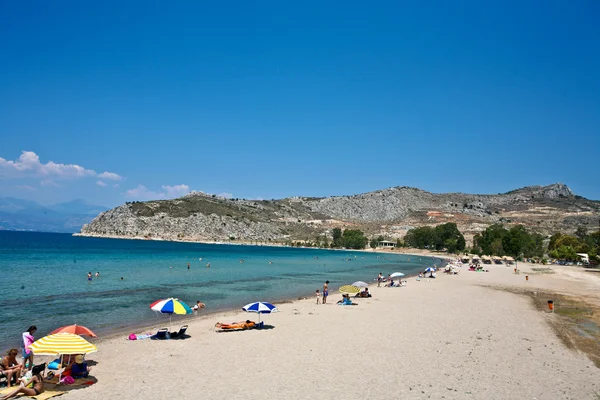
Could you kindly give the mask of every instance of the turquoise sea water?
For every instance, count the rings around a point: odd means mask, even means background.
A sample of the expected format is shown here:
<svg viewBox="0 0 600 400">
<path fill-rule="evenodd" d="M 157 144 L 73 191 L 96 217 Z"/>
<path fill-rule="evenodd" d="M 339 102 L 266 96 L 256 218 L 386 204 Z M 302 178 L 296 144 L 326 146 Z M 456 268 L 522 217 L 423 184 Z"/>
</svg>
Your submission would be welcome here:
<svg viewBox="0 0 600 400">
<path fill-rule="evenodd" d="M 372 282 L 380 271 L 385 275 L 398 271 L 408 274 L 421 270 L 437 261 L 426 257 L 344 251 L 255 246 L 203 244 L 75 237 L 66 234 L 0 231 L 0 351 L 19 344 L 21 333 L 31 325 L 39 327 L 35 338 L 41 337 L 57 327 L 75 323 L 89 327 L 100 334 L 144 324 L 153 324 L 168 320 L 167 316 L 154 314 L 149 308 L 149 303 L 162 298 L 177 297 L 192 306 L 198 299 L 208 305 L 206 311 L 237 309 L 252 301 L 276 301 L 314 295 L 315 289 L 321 289 L 325 280 L 329 280 L 332 294 L 341 286 L 359 280 Z M 87 281 L 87 272 L 98 272 L 100 277 Z M 209 261 L 212 267 L 205 267 Z"/>
</svg>

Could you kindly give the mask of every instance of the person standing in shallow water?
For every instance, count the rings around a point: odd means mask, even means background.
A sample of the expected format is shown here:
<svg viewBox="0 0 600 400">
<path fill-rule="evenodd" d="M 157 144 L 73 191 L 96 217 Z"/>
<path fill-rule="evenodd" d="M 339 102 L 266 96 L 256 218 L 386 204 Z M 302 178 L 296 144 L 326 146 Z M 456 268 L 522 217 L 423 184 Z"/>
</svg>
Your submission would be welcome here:
<svg viewBox="0 0 600 400">
<path fill-rule="evenodd" d="M 188 261 L 187 266 L 188 271 L 190 268 L 190 264 Z"/>
<path fill-rule="evenodd" d="M 324 283 L 323 288 L 323 298 L 322 303 L 325 304 L 328 296 L 328 286 L 329 282 L 328 280 Z"/>
</svg>

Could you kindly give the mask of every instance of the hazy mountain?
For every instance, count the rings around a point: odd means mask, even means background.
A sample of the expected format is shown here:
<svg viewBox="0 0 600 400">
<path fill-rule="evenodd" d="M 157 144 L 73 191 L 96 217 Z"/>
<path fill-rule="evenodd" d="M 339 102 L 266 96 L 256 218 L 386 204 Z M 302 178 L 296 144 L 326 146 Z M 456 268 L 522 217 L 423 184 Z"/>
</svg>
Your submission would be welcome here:
<svg viewBox="0 0 600 400">
<path fill-rule="evenodd" d="M 88 223 L 99 213 L 106 210 L 106 207 L 99 206 L 90 204 L 82 200 L 75 200 L 50 206 L 43 206 L 38 203 L 31 201 L 9 197 L 0 198 L 0 230 L 21 230 L 38 231 L 61 232 L 77 232 L 84 224 Z"/>
</svg>

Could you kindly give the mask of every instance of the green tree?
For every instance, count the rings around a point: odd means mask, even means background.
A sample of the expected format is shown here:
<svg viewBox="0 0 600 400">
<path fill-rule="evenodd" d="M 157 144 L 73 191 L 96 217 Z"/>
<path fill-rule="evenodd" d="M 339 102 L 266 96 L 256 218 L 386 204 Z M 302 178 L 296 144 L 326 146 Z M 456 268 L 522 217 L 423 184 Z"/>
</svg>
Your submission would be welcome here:
<svg viewBox="0 0 600 400">
<path fill-rule="evenodd" d="M 336 247 L 341 247 L 343 246 L 342 237 L 342 232 L 341 228 L 334 228 L 332 232 L 333 238 L 333 246 Z"/>
<path fill-rule="evenodd" d="M 364 249 L 368 243 L 368 239 L 361 230 L 352 230 L 346 229 L 348 230 L 344 230 L 342 238 L 344 247 L 354 249 Z"/>
</svg>

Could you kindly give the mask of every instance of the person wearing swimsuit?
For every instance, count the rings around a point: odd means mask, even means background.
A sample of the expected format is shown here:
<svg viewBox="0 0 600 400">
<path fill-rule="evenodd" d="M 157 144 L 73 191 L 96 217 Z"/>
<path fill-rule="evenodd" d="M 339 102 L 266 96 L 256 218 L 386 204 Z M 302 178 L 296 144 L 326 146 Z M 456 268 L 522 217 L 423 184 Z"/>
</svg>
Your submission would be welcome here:
<svg viewBox="0 0 600 400">
<path fill-rule="evenodd" d="M 41 375 L 42 369 L 40 366 L 35 366 L 32 370 L 33 377 L 31 381 L 33 384 L 33 388 L 24 387 L 20 387 L 14 391 L 0 398 L 0 400 L 4 400 L 16 397 L 19 393 L 23 393 L 26 396 L 36 396 L 44 392 L 44 383 L 43 379 Z"/>
<path fill-rule="evenodd" d="M 326 304 L 327 299 L 328 295 L 328 288 L 329 280 L 328 282 L 327 280 L 323 286 L 323 298 L 322 303 L 325 304 Z"/>
</svg>

